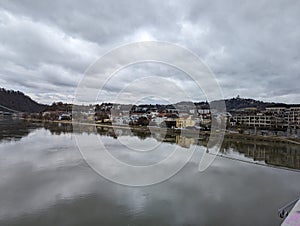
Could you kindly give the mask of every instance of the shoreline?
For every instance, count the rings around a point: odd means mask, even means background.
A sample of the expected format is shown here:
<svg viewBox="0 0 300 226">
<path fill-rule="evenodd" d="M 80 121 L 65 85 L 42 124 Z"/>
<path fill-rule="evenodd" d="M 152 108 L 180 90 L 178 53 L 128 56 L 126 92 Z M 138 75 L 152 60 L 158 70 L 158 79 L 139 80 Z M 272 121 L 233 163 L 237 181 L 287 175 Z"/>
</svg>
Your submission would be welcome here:
<svg viewBox="0 0 300 226">
<path fill-rule="evenodd" d="M 225 134 L 224 139 L 228 138 L 231 139 L 238 139 L 249 140 L 280 143 L 285 143 L 296 144 L 300 145 L 300 138 L 292 138 L 277 136 L 262 135 L 242 134 L 230 132 L 229 130 L 226 130 Z M 103 124 L 82 122 L 83 123 L 75 123 L 78 125 L 88 126 L 103 127 L 111 128 L 124 129 L 137 130 L 142 132 L 151 131 L 155 131 L 159 132 L 163 130 L 165 130 L 164 129 L 159 127 L 153 126 L 133 126 L 133 127 L 118 125 Z M 193 135 L 197 134 L 201 136 L 208 136 L 210 135 L 210 131 L 206 131 L 192 130 L 189 129 L 183 130 L 166 129 L 169 133 L 179 134 L 183 131 L 185 135 Z M 49 123 L 54 123 L 73 124 L 72 120 L 49 120 L 33 119 L 19 118 L 22 120 L 26 121 L 44 123 L 44 122 Z"/>
</svg>

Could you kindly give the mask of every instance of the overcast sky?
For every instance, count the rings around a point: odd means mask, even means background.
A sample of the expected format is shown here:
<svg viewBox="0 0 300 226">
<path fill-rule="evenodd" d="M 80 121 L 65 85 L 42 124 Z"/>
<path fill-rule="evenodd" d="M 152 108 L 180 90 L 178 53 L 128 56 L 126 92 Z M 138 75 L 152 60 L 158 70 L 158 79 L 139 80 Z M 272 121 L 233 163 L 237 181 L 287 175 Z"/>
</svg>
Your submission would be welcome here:
<svg viewBox="0 0 300 226">
<path fill-rule="evenodd" d="M 187 48 L 197 54 L 213 72 L 222 89 L 225 98 L 230 98 L 238 95 L 268 101 L 294 103 L 300 103 L 300 0 L 238 1 L 203 1 L 199 0 L 183 1 L 78 1 L 63 1 L 59 0 L 43 1 L 28 1 L 0 0 L 0 86 L 9 89 L 20 90 L 39 102 L 48 103 L 55 101 L 71 102 L 78 84 L 82 78 L 84 71 L 101 56 L 112 49 L 130 42 L 154 40 L 171 42 Z M 119 72 L 120 80 L 115 77 L 114 85 L 122 89 L 131 84 L 137 73 L 169 79 L 176 85 L 188 89 L 194 100 L 199 100 L 203 97 L 190 81 L 180 78 L 173 69 L 168 70 L 165 66 L 146 64 Z M 148 89 L 162 91 L 161 84 L 139 83 L 138 93 L 127 91 L 127 95 L 135 96 Z M 163 97 L 167 98 L 169 86 L 165 85 Z"/>
</svg>

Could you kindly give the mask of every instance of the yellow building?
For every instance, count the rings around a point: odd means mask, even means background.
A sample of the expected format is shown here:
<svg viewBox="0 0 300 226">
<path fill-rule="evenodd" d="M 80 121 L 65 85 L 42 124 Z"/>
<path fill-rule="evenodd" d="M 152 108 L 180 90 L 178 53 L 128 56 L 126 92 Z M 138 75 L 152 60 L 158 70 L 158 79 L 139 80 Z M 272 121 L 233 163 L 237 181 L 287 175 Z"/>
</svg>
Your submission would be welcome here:
<svg viewBox="0 0 300 226">
<path fill-rule="evenodd" d="M 190 148 L 191 145 L 194 144 L 195 140 L 194 138 L 189 138 L 182 136 L 178 135 L 177 137 L 176 135 L 176 144 L 180 145 L 182 147 L 186 148 Z"/>
<path fill-rule="evenodd" d="M 182 128 L 191 127 L 195 126 L 196 123 L 195 122 L 191 117 L 192 116 L 187 116 L 189 117 L 185 117 L 177 118 L 176 121 L 176 127 L 178 128 Z"/>
</svg>

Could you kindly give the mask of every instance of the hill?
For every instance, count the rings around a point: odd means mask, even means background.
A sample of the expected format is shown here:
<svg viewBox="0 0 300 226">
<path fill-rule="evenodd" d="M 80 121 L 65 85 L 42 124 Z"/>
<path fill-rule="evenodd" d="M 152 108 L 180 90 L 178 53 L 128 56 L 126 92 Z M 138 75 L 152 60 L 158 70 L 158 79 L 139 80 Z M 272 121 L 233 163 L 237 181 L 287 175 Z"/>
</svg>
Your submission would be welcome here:
<svg viewBox="0 0 300 226">
<path fill-rule="evenodd" d="M 255 108 L 260 111 L 263 110 L 265 110 L 266 107 L 288 107 L 286 108 L 293 107 L 299 107 L 300 105 L 298 104 L 287 104 L 283 103 L 265 102 L 248 98 L 242 98 L 238 97 L 236 98 L 226 99 L 225 102 L 227 110 L 228 111 L 232 111 L 247 108 Z"/>
<path fill-rule="evenodd" d="M 15 111 L 34 113 L 32 112 L 40 112 L 44 110 L 47 106 L 47 105 L 40 104 L 31 99 L 30 97 L 19 91 L 7 90 L 3 88 L 0 88 L 0 111 L 7 111 L 12 112 L 13 109 Z M 12 110 L 8 110 L 8 109 L 12 109 Z"/>
<path fill-rule="evenodd" d="M 225 101 L 226 107 L 228 111 L 237 110 L 245 108 L 255 108 L 259 110 L 264 110 L 266 106 L 270 105 L 270 103 L 265 102 L 252 99 L 248 98 L 241 98 L 237 97 L 237 98 L 226 99 Z"/>
</svg>

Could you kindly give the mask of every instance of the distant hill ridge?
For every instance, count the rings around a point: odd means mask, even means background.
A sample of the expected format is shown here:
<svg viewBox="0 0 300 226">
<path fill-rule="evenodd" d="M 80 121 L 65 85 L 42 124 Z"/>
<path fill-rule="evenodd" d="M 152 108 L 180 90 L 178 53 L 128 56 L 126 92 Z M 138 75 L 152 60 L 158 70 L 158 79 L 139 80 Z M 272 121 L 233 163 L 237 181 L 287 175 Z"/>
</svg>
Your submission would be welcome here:
<svg viewBox="0 0 300 226">
<path fill-rule="evenodd" d="M 300 107 L 300 104 L 287 104 L 283 103 L 265 102 L 249 98 L 241 98 L 238 96 L 239 97 L 229 99 L 225 99 L 226 110 L 228 111 L 232 111 L 237 110 L 248 108 L 255 108 L 260 111 L 263 110 L 265 110 L 266 107 Z M 199 102 L 197 103 L 193 103 L 199 106 L 201 108 L 209 108 L 209 106 L 208 102 Z M 191 103 L 193 102 L 180 102 L 176 104 L 186 104 Z"/>
<path fill-rule="evenodd" d="M 6 109 L 6 108 L 21 112 L 30 112 L 28 113 L 40 112 L 44 110 L 47 106 L 48 105 L 40 104 L 38 103 L 30 98 L 30 97 L 19 91 L 7 90 L 3 88 L 0 88 L 0 111 L 10 111 Z"/>
<path fill-rule="evenodd" d="M 238 97 L 236 98 L 227 99 L 225 100 L 227 111 L 237 110 L 245 108 L 255 108 L 258 110 L 265 110 L 266 107 L 300 107 L 300 104 L 287 104 L 283 103 L 265 102 L 248 98 L 242 98 Z"/>
<path fill-rule="evenodd" d="M 47 110 L 51 111 L 56 110 L 68 109 L 69 112 L 72 105 L 68 104 L 64 104 L 60 102 L 58 103 L 53 103 L 51 106 L 43 104 L 40 104 L 30 98 L 30 97 L 19 91 L 7 90 L 3 88 L 0 88 L 0 107 L 0 111 L 7 111 L 7 109 L 1 107 L 1 105 L 7 108 L 22 112 L 31 112 L 29 113 L 37 112 L 41 112 Z M 296 106 L 300 107 L 300 104 L 290 104 L 269 102 L 265 102 L 248 98 L 242 98 L 238 97 L 229 99 L 225 99 L 225 103 L 226 105 L 227 111 L 231 111 L 246 108 L 255 108 L 258 110 L 263 110 L 267 107 L 289 107 Z M 194 104 L 201 108 L 208 108 L 210 105 L 206 102 L 199 102 Z M 176 106 L 193 104 L 192 102 L 186 101 L 182 101 L 173 105 Z M 159 104 L 158 106 L 164 107 L 164 105 Z"/>
</svg>

